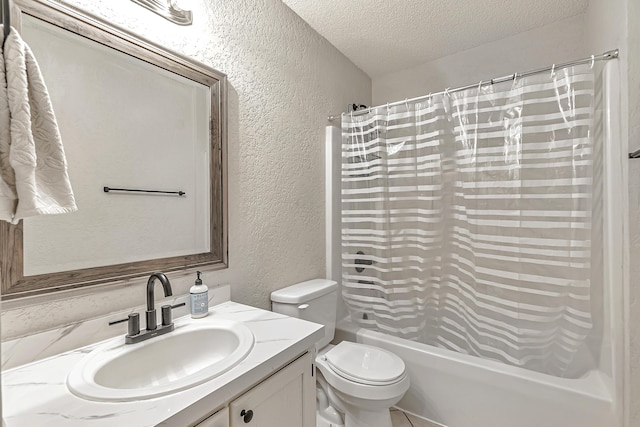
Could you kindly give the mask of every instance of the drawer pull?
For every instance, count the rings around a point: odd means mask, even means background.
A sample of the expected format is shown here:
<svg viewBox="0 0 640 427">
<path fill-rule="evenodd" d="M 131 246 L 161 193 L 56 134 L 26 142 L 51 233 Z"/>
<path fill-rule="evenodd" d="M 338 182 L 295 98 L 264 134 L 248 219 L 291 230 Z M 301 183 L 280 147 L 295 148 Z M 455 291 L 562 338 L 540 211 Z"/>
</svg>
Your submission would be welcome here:
<svg viewBox="0 0 640 427">
<path fill-rule="evenodd" d="M 252 420 L 253 416 L 253 411 L 251 410 L 246 411 L 243 409 L 240 414 L 243 419 L 244 423 L 248 423 Z"/>
</svg>

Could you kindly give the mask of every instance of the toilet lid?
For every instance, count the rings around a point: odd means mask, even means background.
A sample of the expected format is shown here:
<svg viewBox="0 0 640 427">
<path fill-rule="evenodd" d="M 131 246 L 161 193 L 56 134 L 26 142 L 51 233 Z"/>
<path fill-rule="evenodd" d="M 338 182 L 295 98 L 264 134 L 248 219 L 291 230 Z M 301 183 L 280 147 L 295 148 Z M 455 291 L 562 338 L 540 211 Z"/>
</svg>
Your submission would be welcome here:
<svg viewBox="0 0 640 427">
<path fill-rule="evenodd" d="M 388 351 L 376 347 L 344 341 L 327 352 L 325 355 L 326 360 L 333 371 L 339 375 L 347 379 L 361 384 L 378 385 L 392 384 L 400 380 L 405 375 L 405 366 L 403 361 L 396 355 Z"/>
</svg>

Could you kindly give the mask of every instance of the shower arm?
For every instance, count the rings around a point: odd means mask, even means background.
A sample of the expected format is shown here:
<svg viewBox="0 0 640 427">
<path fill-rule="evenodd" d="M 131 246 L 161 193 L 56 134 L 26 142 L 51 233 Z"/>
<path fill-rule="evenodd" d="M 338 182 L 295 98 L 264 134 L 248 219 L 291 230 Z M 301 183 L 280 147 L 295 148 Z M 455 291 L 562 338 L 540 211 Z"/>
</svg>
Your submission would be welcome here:
<svg viewBox="0 0 640 427">
<path fill-rule="evenodd" d="M 526 77 L 542 73 L 549 72 L 577 65 L 585 64 L 589 63 L 593 64 L 595 61 L 615 59 L 619 57 L 619 49 L 614 49 L 599 55 L 595 55 L 566 63 L 558 64 L 531 71 L 523 72 L 518 72 L 509 75 L 488 80 L 482 80 L 478 83 L 468 85 L 456 88 L 450 89 L 413 98 L 358 110 L 347 114 L 356 116 L 365 114 L 374 109 L 382 107 L 388 107 L 405 104 L 426 99 L 432 96 L 461 91 L 489 84 L 495 84 L 514 80 L 517 78 Z M 340 118 L 341 114 L 328 116 L 328 121 L 333 121 Z"/>
</svg>

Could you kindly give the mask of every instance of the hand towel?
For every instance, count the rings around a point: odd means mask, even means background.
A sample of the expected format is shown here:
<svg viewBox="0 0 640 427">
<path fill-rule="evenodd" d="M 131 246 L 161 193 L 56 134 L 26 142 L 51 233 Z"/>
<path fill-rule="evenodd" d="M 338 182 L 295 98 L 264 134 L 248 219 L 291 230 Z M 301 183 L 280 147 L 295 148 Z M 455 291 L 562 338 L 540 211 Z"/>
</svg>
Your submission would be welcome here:
<svg viewBox="0 0 640 427">
<path fill-rule="evenodd" d="M 6 82 L 6 98 L 0 93 L 0 126 L 2 125 L 4 104 L 7 103 L 10 115 L 9 140 L 4 130 L 0 135 L 0 167 L 1 181 L 10 189 L 15 191 L 14 209 L 11 218 L 6 217 L 10 200 L 0 187 L 0 218 L 15 223 L 26 217 L 39 215 L 75 212 L 77 208 L 68 175 L 66 159 L 56 119 L 44 80 L 32 52 L 20 37 L 13 27 L 4 43 L 3 59 Z"/>
<path fill-rule="evenodd" d="M 10 118 L 4 60 L 0 60 L 0 65 L 0 219 L 11 222 L 14 214 L 17 202 L 17 196 L 15 190 L 15 176 L 9 162 L 10 140 Z M 0 47 L 4 40 L 3 26 L 0 25 Z"/>
</svg>

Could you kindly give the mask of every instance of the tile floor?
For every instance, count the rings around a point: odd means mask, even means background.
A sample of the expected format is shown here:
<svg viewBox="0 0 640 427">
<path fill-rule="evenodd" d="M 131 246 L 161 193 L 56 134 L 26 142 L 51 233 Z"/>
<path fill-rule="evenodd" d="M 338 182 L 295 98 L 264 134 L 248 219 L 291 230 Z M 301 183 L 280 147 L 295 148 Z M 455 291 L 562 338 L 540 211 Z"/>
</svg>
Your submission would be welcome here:
<svg viewBox="0 0 640 427">
<path fill-rule="evenodd" d="M 430 422 L 412 415 L 403 412 L 397 409 L 391 409 L 391 416 L 393 427 L 444 427 L 442 425 Z"/>
<path fill-rule="evenodd" d="M 446 427 L 439 424 L 433 423 L 409 414 L 407 414 L 400 410 L 396 409 L 391 409 L 391 418 L 393 427 Z M 317 415 L 317 427 L 334 427 L 337 425 L 331 423 L 320 415 Z"/>
</svg>

